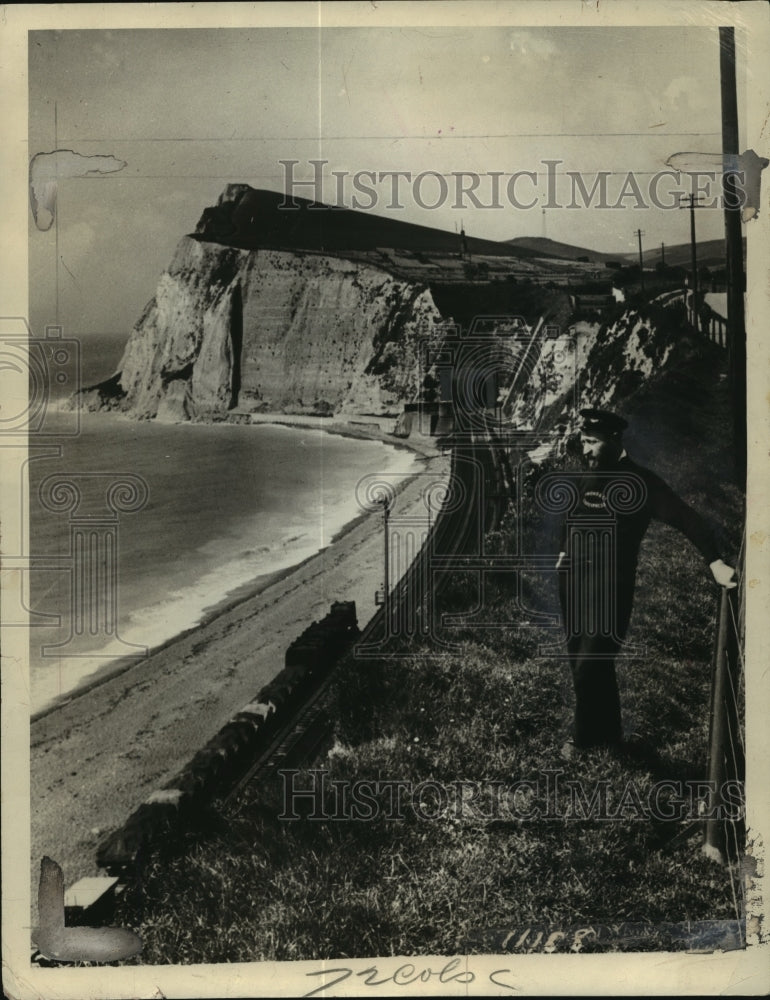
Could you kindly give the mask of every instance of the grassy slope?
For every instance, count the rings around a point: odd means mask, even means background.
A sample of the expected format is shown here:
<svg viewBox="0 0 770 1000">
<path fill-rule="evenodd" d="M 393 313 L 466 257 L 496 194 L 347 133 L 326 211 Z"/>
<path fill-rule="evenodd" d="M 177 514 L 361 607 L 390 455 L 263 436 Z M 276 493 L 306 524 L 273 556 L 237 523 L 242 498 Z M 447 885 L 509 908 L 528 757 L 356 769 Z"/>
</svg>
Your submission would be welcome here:
<svg viewBox="0 0 770 1000">
<path fill-rule="evenodd" d="M 189 838 L 181 859 L 156 857 L 125 901 L 119 922 L 136 926 L 145 941 L 144 962 L 204 962 L 484 951 L 473 935 L 485 928 L 544 925 L 559 929 L 584 925 L 728 918 L 736 916 L 728 873 L 702 858 L 697 837 L 661 851 L 660 845 L 672 831 L 645 819 L 591 820 L 490 821 L 476 808 L 449 803 L 441 819 L 424 822 L 407 809 L 403 821 L 277 821 L 278 789 L 265 787 L 209 819 L 205 834 Z M 557 753 L 570 724 L 571 692 L 564 660 L 535 657 L 542 633 L 514 626 L 519 614 L 505 585 L 493 589 L 488 615 L 513 623 L 505 629 L 466 629 L 458 654 L 378 662 L 347 660 L 337 687 L 337 745 L 323 764 L 335 780 L 368 778 L 487 782 L 542 778 L 543 768 L 562 769 L 561 780 L 581 779 L 589 791 L 606 779 L 614 802 L 630 781 L 642 795 L 659 778 L 687 779 L 705 776 L 711 650 L 716 596 L 698 554 L 666 526 L 652 525 L 643 548 L 630 642 L 645 643 L 647 655 L 619 669 L 626 733 L 636 732 L 635 751 L 618 758 L 600 750 L 566 763 Z M 711 513 L 725 530 L 728 554 L 738 543 L 741 495 L 727 484 L 726 394 L 715 353 L 668 376 L 633 400 L 629 452 L 661 473 L 685 498 Z M 553 578 L 529 580 L 529 603 L 553 603 Z M 454 599 L 460 608 L 468 599 L 458 579 Z"/>
<path fill-rule="evenodd" d="M 603 252 L 550 239 L 546 237 L 517 237 L 504 242 L 514 247 L 527 249 L 546 254 L 573 260 L 585 255 L 590 261 L 603 262 L 608 260 L 625 261 L 629 255 L 625 253 L 615 253 Z"/>
</svg>

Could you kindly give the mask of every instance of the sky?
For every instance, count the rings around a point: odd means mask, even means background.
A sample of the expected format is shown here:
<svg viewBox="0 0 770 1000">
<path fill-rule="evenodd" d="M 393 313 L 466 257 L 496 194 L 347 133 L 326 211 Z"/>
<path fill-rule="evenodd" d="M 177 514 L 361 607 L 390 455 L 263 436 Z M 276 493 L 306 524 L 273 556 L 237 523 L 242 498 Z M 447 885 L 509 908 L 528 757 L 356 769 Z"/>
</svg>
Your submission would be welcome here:
<svg viewBox="0 0 770 1000">
<path fill-rule="evenodd" d="M 635 251 L 639 227 L 646 247 L 689 240 L 689 213 L 651 205 L 648 181 L 676 151 L 718 154 L 722 145 L 717 28 L 520 28 L 500 27 L 187 29 L 31 32 L 29 37 L 30 155 L 59 148 L 126 161 L 122 171 L 59 181 L 56 225 L 41 233 L 30 220 L 30 318 L 36 334 L 48 323 L 62 323 L 68 334 L 113 333 L 126 337 L 151 295 L 181 236 L 193 230 L 202 212 L 233 181 L 283 192 L 287 180 L 282 160 L 296 160 L 295 179 L 312 178 L 310 159 L 325 159 L 323 199 L 335 203 L 339 184 L 345 205 L 355 193 L 350 175 L 360 171 L 435 172 L 449 178 L 449 195 L 441 202 L 439 181 L 429 177 L 417 193 L 425 208 L 416 201 L 412 183 L 399 182 L 401 208 L 390 210 L 392 179 L 376 186 L 376 213 L 494 240 L 537 235 L 614 253 Z M 608 204 L 616 203 L 628 172 L 633 172 L 646 205 L 631 194 L 618 208 L 570 208 L 564 170 L 579 173 L 589 191 L 598 170 L 610 171 Z M 467 196 L 457 205 L 454 174 L 471 171 L 482 175 L 477 194 L 483 205 L 493 202 L 490 173 L 534 172 L 538 178 L 521 177 L 514 192 L 522 208 L 513 207 L 502 188 L 498 207 L 476 208 Z M 723 237 L 723 212 L 714 207 L 697 213 L 698 239 Z M 544 212 L 548 160 L 559 161 L 555 204 Z M 739 39 L 739 117 L 744 106 Z M 665 181 L 658 190 L 664 194 L 677 183 Z M 349 172 L 341 183 L 331 172 Z M 690 190 L 684 176 L 677 189 Z M 312 188 L 295 189 L 312 198 Z"/>
</svg>

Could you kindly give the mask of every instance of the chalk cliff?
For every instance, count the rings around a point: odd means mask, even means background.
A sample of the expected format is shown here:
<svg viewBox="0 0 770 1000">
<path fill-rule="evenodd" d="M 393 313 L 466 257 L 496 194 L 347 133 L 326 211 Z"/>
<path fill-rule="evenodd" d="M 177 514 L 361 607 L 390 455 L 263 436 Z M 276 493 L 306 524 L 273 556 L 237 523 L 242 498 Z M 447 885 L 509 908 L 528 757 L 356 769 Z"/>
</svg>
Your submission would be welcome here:
<svg viewBox="0 0 770 1000">
<path fill-rule="evenodd" d="M 619 303 L 604 312 L 605 323 L 574 322 L 574 313 L 555 267 L 566 263 L 519 258 L 506 243 L 493 254 L 470 257 L 457 244 L 456 235 L 358 212 L 301 201 L 296 211 L 281 208 L 282 195 L 231 183 L 214 206 L 204 210 L 194 235 L 183 237 L 153 296 L 131 333 L 118 369 L 111 378 L 78 394 L 77 402 L 91 409 L 117 409 L 139 418 L 213 420 L 259 411 L 324 414 L 366 413 L 399 416 L 405 403 L 421 399 L 425 376 L 436 376 L 424 363 L 455 322 L 467 331 L 498 324 L 503 341 L 510 336 L 505 319 L 516 315 L 529 330 L 539 316 L 548 315 L 547 329 L 559 332 L 530 338 L 513 385 L 507 383 L 503 365 L 499 388 L 505 395 L 504 417 L 516 427 L 555 431 L 574 422 L 575 403 L 617 407 L 666 364 L 674 342 L 672 322 L 661 305 L 650 302 L 640 311 Z M 488 241 L 476 241 L 480 252 L 496 247 Z M 448 383 L 440 391 L 444 404 L 452 393 Z"/>
<path fill-rule="evenodd" d="M 505 408 L 505 416 L 516 429 L 540 429 L 544 435 L 544 444 L 539 450 L 539 458 L 562 449 L 568 437 L 579 425 L 579 408 L 593 406 L 623 412 L 630 397 L 664 370 L 675 354 L 681 355 L 691 349 L 689 340 L 682 334 L 680 318 L 676 313 L 655 303 L 649 303 L 642 310 L 618 307 L 618 315 L 606 323 L 578 321 L 562 334 L 543 338 L 529 368 L 528 377 L 517 386 L 516 393 Z"/>
<path fill-rule="evenodd" d="M 130 335 L 116 375 L 80 395 L 86 407 L 119 409 L 141 418 L 178 419 L 216 419 L 235 409 L 325 413 L 355 412 L 398 413 L 404 399 L 414 398 L 418 388 L 420 337 L 429 335 L 442 319 L 426 285 L 407 282 L 371 265 L 303 250 L 242 249 L 188 235 L 180 241 L 171 264 L 161 276 L 156 291 Z"/>
</svg>

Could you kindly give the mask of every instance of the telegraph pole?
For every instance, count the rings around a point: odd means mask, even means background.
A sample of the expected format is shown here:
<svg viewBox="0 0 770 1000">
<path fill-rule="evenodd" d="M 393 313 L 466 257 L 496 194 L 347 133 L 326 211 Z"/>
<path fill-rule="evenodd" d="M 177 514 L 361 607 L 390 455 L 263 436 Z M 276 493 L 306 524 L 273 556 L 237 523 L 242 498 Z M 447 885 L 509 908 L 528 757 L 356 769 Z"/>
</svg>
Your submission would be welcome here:
<svg viewBox="0 0 770 1000">
<path fill-rule="evenodd" d="M 389 517 L 390 509 L 388 497 L 384 497 L 381 501 L 383 505 L 384 533 L 384 602 L 386 615 L 389 615 L 390 605 L 390 577 L 389 554 Z M 390 627 L 389 618 L 388 620 L 388 627 Z"/>
<path fill-rule="evenodd" d="M 719 27 L 722 128 L 723 182 L 727 283 L 728 378 L 731 386 L 733 406 L 733 441 L 738 482 L 744 486 L 746 473 L 746 342 L 744 304 L 744 277 L 740 201 L 736 187 L 735 173 L 725 169 L 729 156 L 738 156 L 739 148 L 735 54 L 735 33 L 733 27 Z"/>
<path fill-rule="evenodd" d="M 382 496 L 374 502 L 382 505 L 383 512 L 384 532 L 384 558 L 383 581 L 383 590 L 375 592 L 375 605 L 379 606 L 384 605 L 385 609 L 386 621 L 389 627 L 390 596 L 389 531 L 390 499 L 386 496 Z"/>
<path fill-rule="evenodd" d="M 663 242 L 661 242 L 661 263 L 662 267 L 665 267 L 665 246 Z"/>
<path fill-rule="evenodd" d="M 645 233 L 641 229 L 637 229 L 636 234 L 638 238 L 639 254 L 640 280 L 640 285 L 641 295 L 644 296 L 645 292 L 644 284 L 643 263 L 642 238 Z"/>
<path fill-rule="evenodd" d="M 691 296 L 692 294 L 692 322 L 696 332 L 699 332 L 698 299 L 697 250 L 694 212 L 696 207 L 702 207 L 697 204 L 695 196 L 691 194 L 682 198 L 683 203 L 689 203 L 690 213 L 691 270 L 692 274 Z"/>
</svg>

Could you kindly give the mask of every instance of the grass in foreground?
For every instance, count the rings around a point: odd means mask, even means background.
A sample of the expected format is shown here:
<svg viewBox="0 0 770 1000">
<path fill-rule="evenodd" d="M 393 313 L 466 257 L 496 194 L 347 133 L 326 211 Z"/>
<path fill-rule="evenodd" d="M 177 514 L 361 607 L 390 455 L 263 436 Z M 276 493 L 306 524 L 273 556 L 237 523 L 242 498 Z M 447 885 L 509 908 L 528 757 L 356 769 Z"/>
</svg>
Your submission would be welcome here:
<svg viewBox="0 0 770 1000">
<path fill-rule="evenodd" d="M 343 663 L 336 687 L 336 744 L 320 766 L 326 769 L 325 813 L 343 818 L 278 820 L 284 807 L 280 787 L 253 789 L 238 804 L 222 809 L 203 838 L 189 838 L 180 856 L 156 856 L 124 902 L 120 921 L 136 928 L 144 939 L 144 962 L 224 962 L 487 951 L 482 932 L 490 928 L 518 929 L 534 924 L 557 930 L 599 924 L 676 922 L 737 917 L 729 874 L 701 856 L 698 834 L 667 850 L 662 843 L 680 827 L 638 815 L 656 781 L 705 778 L 711 657 L 716 595 L 697 553 L 665 526 L 652 526 L 643 548 L 630 642 L 645 642 L 646 657 L 619 667 L 626 733 L 634 732 L 638 753 L 593 752 L 565 762 L 558 753 L 570 729 L 571 693 L 566 661 L 536 657 L 538 642 L 559 637 L 516 626 L 521 614 L 504 585 L 493 590 L 489 617 L 513 623 L 507 629 L 467 629 L 457 654 Z M 451 790 L 442 802 L 435 787 L 423 789 L 424 819 L 406 804 L 402 819 L 390 819 L 390 792 L 374 795 L 380 814 L 366 821 L 350 819 L 350 805 L 340 807 L 331 781 L 432 781 Z M 569 816 L 569 781 L 580 782 L 588 798 L 605 781 L 612 821 L 582 817 L 578 800 Z M 541 785 L 537 792 L 522 786 L 516 800 L 519 819 L 494 807 L 494 781 L 507 786 L 522 779 Z M 739 494 L 728 487 L 710 496 L 712 513 L 728 528 L 738 523 Z M 544 783 L 549 770 L 567 790 L 556 818 L 542 815 Z M 552 579 L 530 580 L 529 603 L 553 602 Z M 478 800 L 464 805 L 450 794 L 459 779 L 481 788 Z M 454 601 L 466 607 L 469 595 L 458 578 Z M 299 788 L 319 778 L 305 771 L 294 779 Z M 520 815 L 539 802 L 542 812 L 524 820 Z M 711 454 L 700 452 L 696 466 L 709 468 Z M 687 496 L 698 500 L 699 483 L 692 479 Z"/>
</svg>

